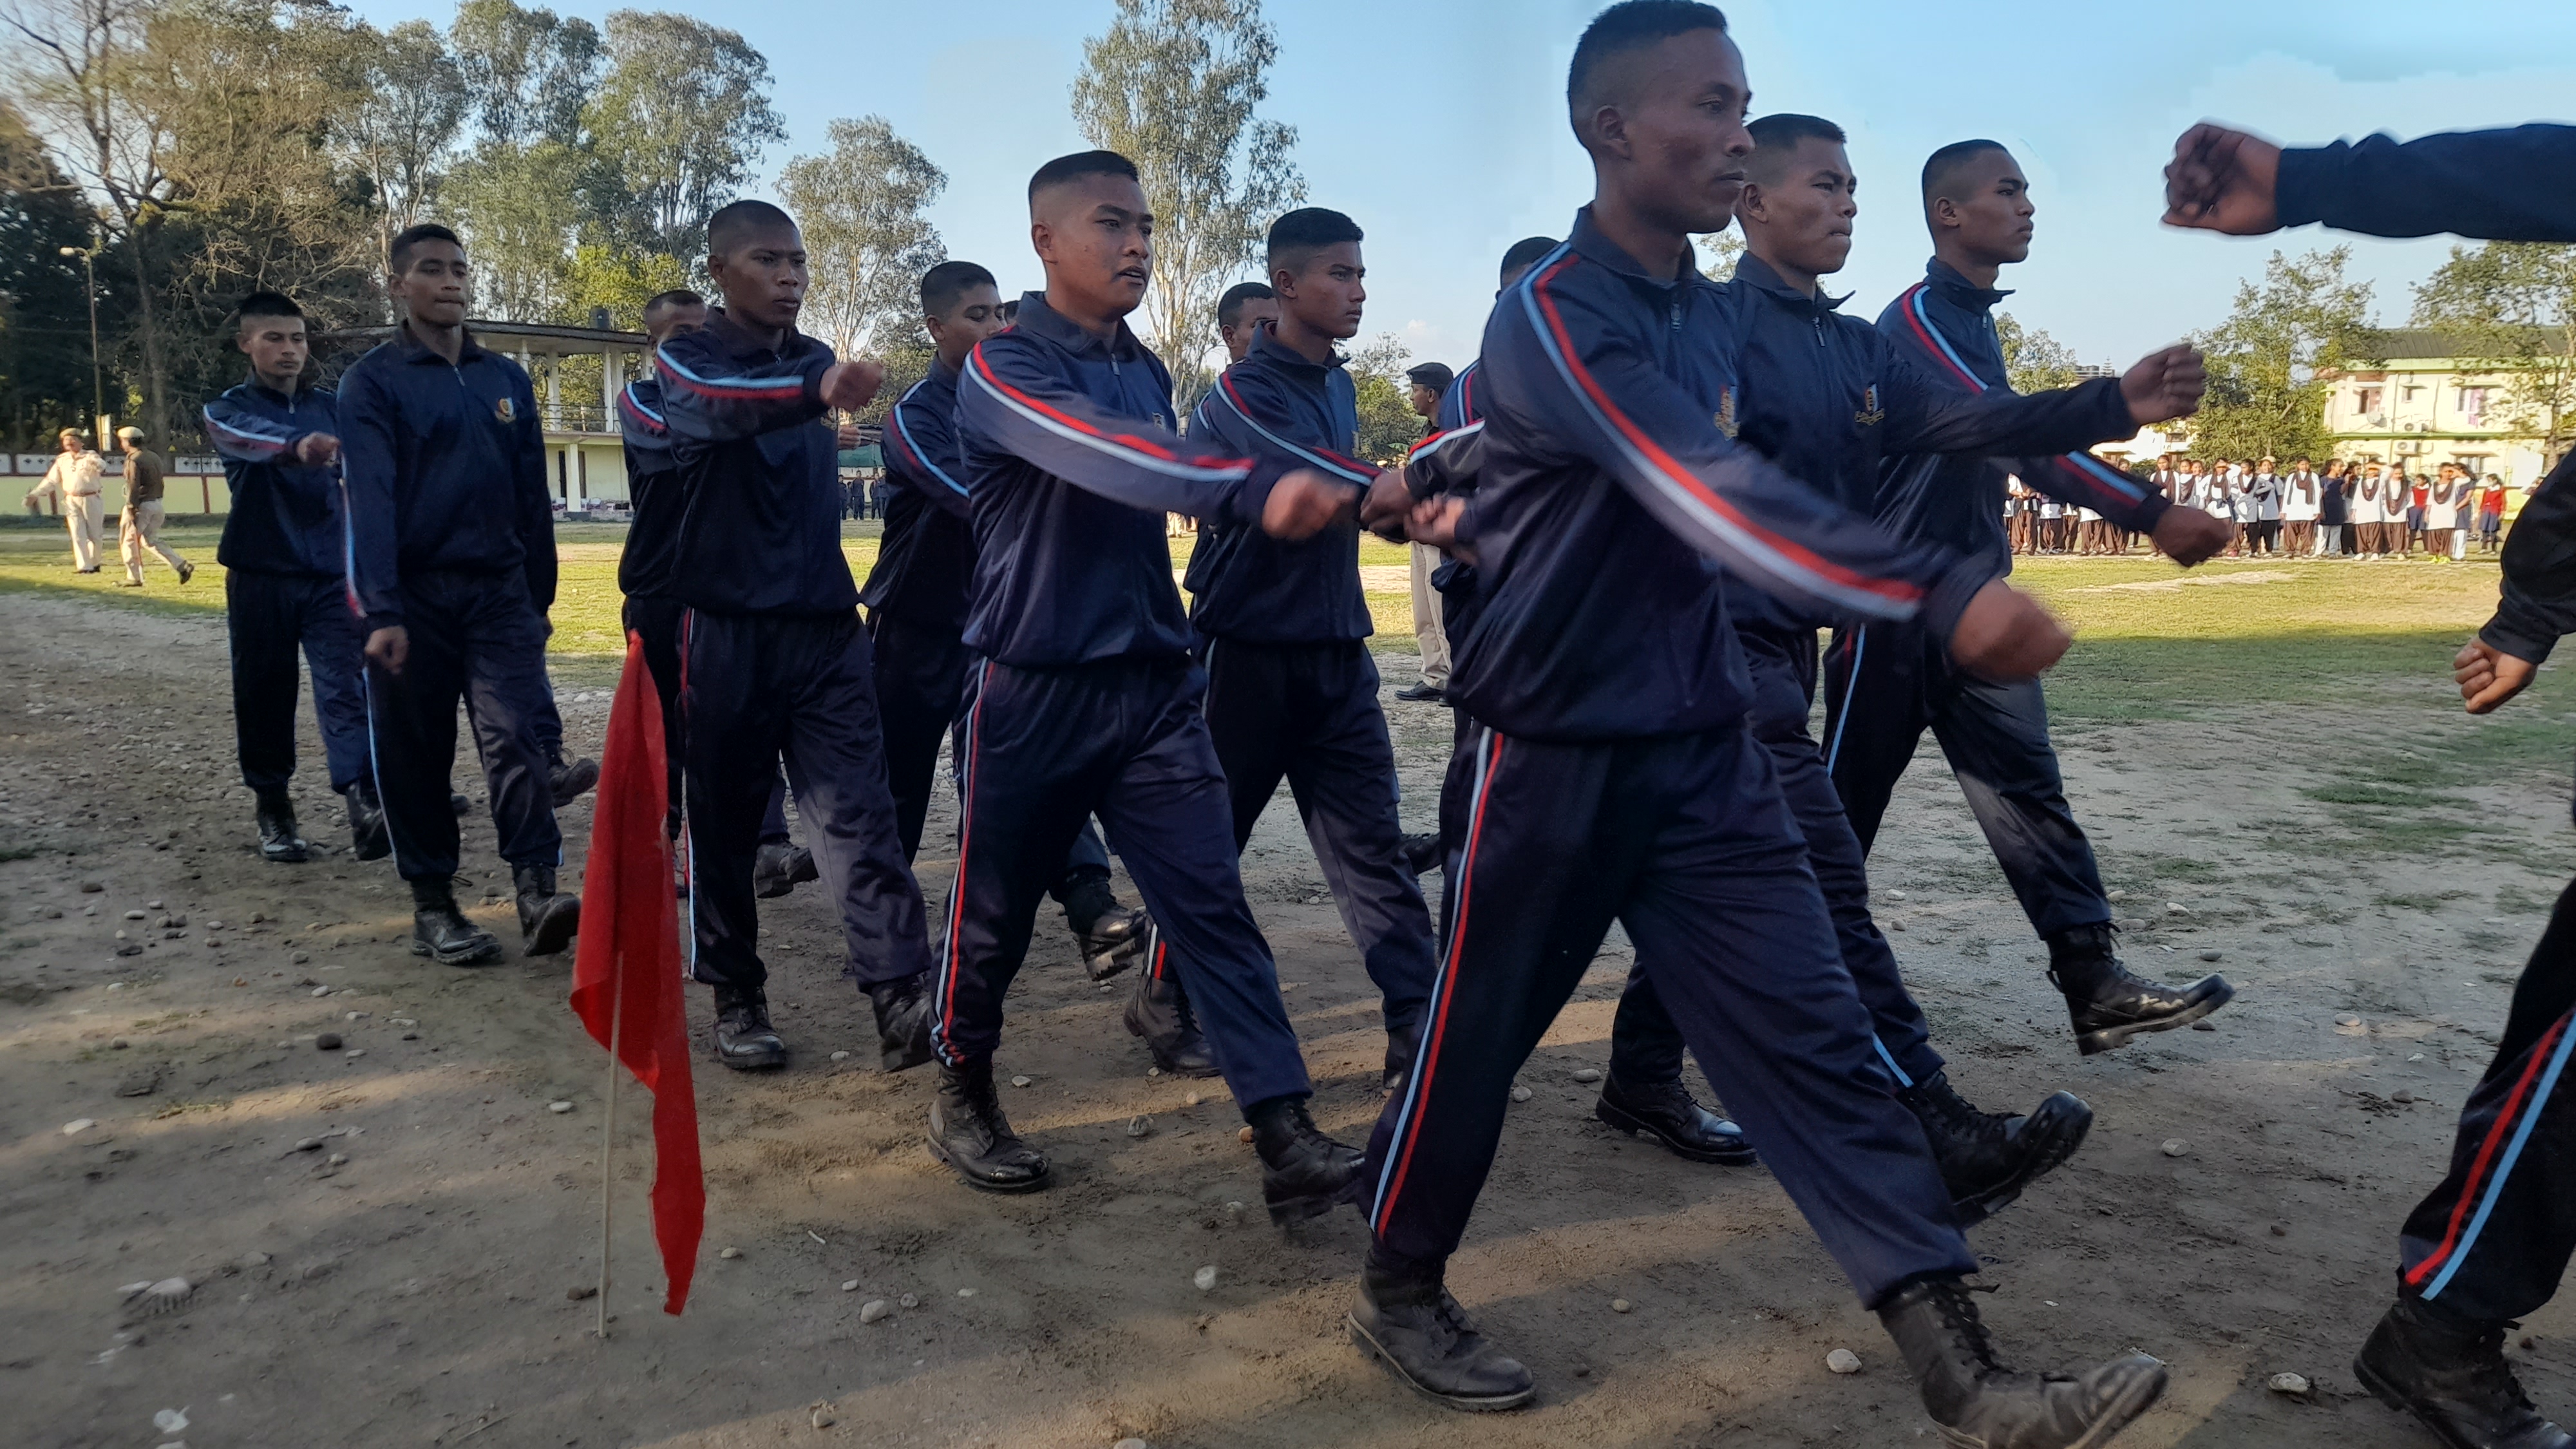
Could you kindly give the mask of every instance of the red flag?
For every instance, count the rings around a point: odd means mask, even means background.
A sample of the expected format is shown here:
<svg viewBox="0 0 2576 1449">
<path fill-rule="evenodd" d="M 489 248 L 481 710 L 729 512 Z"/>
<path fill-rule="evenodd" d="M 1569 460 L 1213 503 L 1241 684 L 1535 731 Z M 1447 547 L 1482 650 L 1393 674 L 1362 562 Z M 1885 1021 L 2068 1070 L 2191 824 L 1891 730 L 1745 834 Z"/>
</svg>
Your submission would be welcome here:
<svg viewBox="0 0 2576 1449">
<path fill-rule="evenodd" d="M 666 748 L 659 697 L 643 659 L 640 637 L 630 633 L 627 657 L 612 708 L 583 883 L 583 927 L 578 939 L 571 1007 L 603 1047 L 615 1040 L 617 1057 L 652 1095 L 656 1171 L 650 1198 L 668 1286 L 664 1311 L 678 1315 L 690 1288 L 703 1231 L 705 1197 L 689 1056 L 670 845 L 663 828 L 667 806 Z"/>
</svg>

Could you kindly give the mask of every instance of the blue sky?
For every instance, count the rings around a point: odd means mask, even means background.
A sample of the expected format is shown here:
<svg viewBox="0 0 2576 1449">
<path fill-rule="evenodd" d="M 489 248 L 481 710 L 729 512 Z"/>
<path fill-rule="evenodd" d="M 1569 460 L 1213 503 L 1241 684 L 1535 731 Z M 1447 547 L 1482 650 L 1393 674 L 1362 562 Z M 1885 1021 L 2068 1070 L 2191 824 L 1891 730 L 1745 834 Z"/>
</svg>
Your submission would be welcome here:
<svg viewBox="0 0 2576 1449">
<path fill-rule="evenodd" d="M 2332 244 L 2315 229 L 2265 241 L 2231 241 L 2159 228 L 2160 171 L 2176 133 L 2200 118 L 2228 119 L 2291 142 L 2576 119 L 2576 4 L 2507 0 L 2465 5 L 2176 0 L 2159 7 L 2056 3 L 1740 2 L 1725 4 L 1762 110 L 1821 113 L 1849 129 L 1863 204 L 1851 266 L 1831 285 L 1867 316 L 1919 273 L 1928 248 L 1911 194 L 1922 157 L 1944 142 L 1983 134 L 2010 144 L 2033 179 L 2039 226 L 2032 262 L 2006 271 L 2010 310 L 2095 362 L 2120 362 L 2222 318 L 2240 277 L 2259 273 L 2268 250 Z M 1500 251 L 1525 234 L 1559 235 L 1589 190 L 1589 169 L 1565 126 L 1564 67 L 1593 0 L 1271 0 L 1282 49 L 1264 114 L 1297 127 L 1311 202 L 1348 211 L 1370 232 L 1368 333 L 1399 332 L 1420 359 L 1461 363 L 1475 352 Z M 769 57 L 790 141 L 765 157 L 765 170 L 818 145 L 831 118 L 882 113 L 950 175 L 950 189 L 933 213 L 952 254 L 988 264 L 1010 290 L 1035 283 L 1023 202 L 1025 177 L 1043 159 L 1083 145 L 1066 105 L 1084 37 L 1106 28 L 1110 0 L 940 0 L 939 4 L 792 0 L 742 7 L 683 0 L 677 7 L 739 29 Z M 2354 240 L 2357 274 L 2375 281 L 2385 321 L 2403 321 L 2412 285 L 2442 260 L 2448 242 Z M 355 10 L 378 23 L 452 15 L 443 0 L 356 0 Z M 577 0 L 557 8 L 601 20 L 609 5 Z"/>
</svg>

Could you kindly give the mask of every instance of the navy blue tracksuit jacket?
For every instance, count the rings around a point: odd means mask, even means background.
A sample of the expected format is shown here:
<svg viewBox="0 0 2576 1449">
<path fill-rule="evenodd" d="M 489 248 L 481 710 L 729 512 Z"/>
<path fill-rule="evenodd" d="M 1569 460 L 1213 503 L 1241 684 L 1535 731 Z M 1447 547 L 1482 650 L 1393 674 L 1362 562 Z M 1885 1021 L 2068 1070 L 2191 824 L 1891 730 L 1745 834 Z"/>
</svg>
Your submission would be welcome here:
<svg viewBox="0 0 2576 1449">
<path fill-rule="evenodd" d="M 300 466 L 291 455 L 306 435 L 338 433 L 336 394 L 322 389 L 300 389 L 291 397 L 252 379 L 227 390 L 203 409 L 203 431 L 223 459 L 231 502 L 217 556 L 224 567 L 238 753 L 245 784 L 259 793 L 284 789 L 294 769 L 298 645 L 310 667 L 331 787 L 344 792 L 370 775 L 371 763 L 357 623 L 348 587 L 346 495 L 337 468 Z"/>
<path fill-rule="evenodd" d="M 1355 515 L 1295 544 L 1273 539 L 1254 526 L 1204 527 L 1193 555 L 1192 623 L 1206 639 L 1207 720 L 1228 785 L 1238 849 L 1285 778 L 1338 909 L 1382 994 L 1390 1034 L 1409 1034 L 1428 990 L 1434 955 L 1433 929 L 1420 887 L 1404 860 L 1396 774 L 1375 664 L 1365 641 L 1372 627 L 1358 571 L 1359 526 Z M 1358 420 L 1354 387 L 1340 356 L 1311 362 L 1265 328 L 1257 332 L 1245 358 L 1225 370 L 1199 410 L 1196 435 L 1252 456 L 1366 486 L 1381 470 L 1355 458 Z"/>
<path fill-rule="evenodd" d="M 988 1058 L 1000 1040 L 1003 996 L 1025 956 L 1036 904 L 1087 816 L 1097 812 L 1144 898 L 1233 1095 L 1242 1109 L 1311 1090 L 1277 987 L 1275 966 L 1241 893 L 1226 785 L 1199 705 L 1204 691 L 1171 568 L 1163 514 L 1183 512 L 1221 529 L 1255 522 L 1282 467 L 1177 435 L 1168 371 L 1121 322 L 1107 337 L 1085 330 L 1034 293 L 1024 296 L 1014 327 L 979 344 L 965 366 L 955 415 L 978 542 L 965 643 L 981 658 L 964 729 L 961 839 L 932 1039 L 945 1062 Z"/>
<path fill-rule="evenodd" d="M 1918 1125 L 1896 1096 L 1769 757 L 1744 724 L 1752 693 L 1728 609 L 1741 577 L 1826 614 L 1923 623 L 1945 637 L 1985 575 L 1972 560 L 1898 540 L 1797 483 L 1720 428 L 1737 409 L 1734 297 L 1685 266 L 1672 279 L 1651 273 L 1596 229 L 1587 209 L 1563 244 L 1502 295 L 1484 336 L 1477 490 L 1465 506 L 1458 537 L 1475 558 L 1487 602 L 1455 652 L 1452 687 L 1484 725 L 1448 946 L 1427 1010 L 1419 1065 L 1382 1114 L 1371 1144 L 1373 1257 L 1389 1267 L 1433 1267 L 1455 1250 L 1498 1143 L 1511 1080 L 1569 997 L 1614 919 L 1625 925 L 1641 969 L 1753 1143 L 1870 1304 L 1917 1276 L 1973 1270 Z"/>
<path fill-rule="evenodd" d="M 453 876 L 459 839 L 448 788 L 455 757 L 455 710 L 462 698 L 477 736 L 503 858 L 514 866 L 559 865 L 562 847 L 548 788 L 549 737 L 559 730 L 543 658 L 557 569 L 543 435 L 526 372 L 466 334 L 455 363 L 421 343 L 407 326 L 352 365 L 339 381 L 339 418 L 349 499 L 349 577 L 364 632 L 401 624 L 409 636 L 409 661 L 399 677 L 369 667 L 369 701 L 379 788 L 399 872 L 412 881 Z"/>
<path fill-rule="evenodd" d="M 857 592 L 841 542 L 837 446 L 821 395 L 821 379 L 836 361 L 828 345 L 792 330 L 776 340 L 715 309 L 704 330 L 668 338 L 656 354 L 680 511 L 667 594 L 687 607 L 680 621 L 686 795 L 691 837 L 696 979 L 737 991 L 761 990 L 768 974 L 758 954 L 753 866 L 782 755 L 823 881 L 838 894 L 848 973 L 864 984 L 906 980 L 929 970 L 923 907 L 897 836 L 876 704 L 869 643 L 856 615 Z"/>
<path fill-rule="evenodd" d="M 876 563 L 861 593 L 875 654 L 876 682 L 901 839 L 908 860 L 918 856 L 941 742 L 958 718 L 973 659 L 962 640 L 975 558 L 971 503 L 955 428 L 957 371 L 935 356 L 928 374 L 890 408 L 883 434 L 887 481 L 883 534 Z M 1061 903 L 1083 879 L 1106 879 L 1109 861 L 1097 831 L 1086 821 L 1065 862 L 1064 874 L 1051 892 Z"/>
<path fill-rule="evenodd" d="M 2400 1292 L 2427 1298 L 2459 1317 L 2491 1324 L 2527 1316 L 2554 1296 L 2576 1246 L 2576 1024 L 2576 886 L 2560 899 L 2515 988 L 2498 1050 L 2463 1107 L 2448 1174 L 2407 1216 L 2400 1237 Z M 2378 235 L 2410 236 L 2447 231 L 2475 238 L 2576 243 L 2576 127 L 2530 125 L 2502 131 L 2437 135 L 2401 144 L 2386 137 L 2282 154 L 2277 194 L 2278 213 L 2285 226 L 2314 222 Z M 2545 661 L 2561 636 L 2576 631 L 2576 453 L 2560 460 L 2519 515 L 2503 551 L 2499 606 L 2478 637 L 2500 653 L 2535 664 Z"/>
</svg>

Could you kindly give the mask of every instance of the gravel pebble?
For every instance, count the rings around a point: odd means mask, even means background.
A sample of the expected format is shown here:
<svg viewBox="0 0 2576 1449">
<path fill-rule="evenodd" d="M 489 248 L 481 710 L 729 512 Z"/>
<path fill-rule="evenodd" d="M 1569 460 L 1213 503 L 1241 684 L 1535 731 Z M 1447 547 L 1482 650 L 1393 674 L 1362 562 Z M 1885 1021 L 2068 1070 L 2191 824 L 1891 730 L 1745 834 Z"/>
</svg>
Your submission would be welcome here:
<svg viewBox="0 0 2576 1449">
<path fill-rule="evenodd" d="M 2309 1379 L 2295 1373 L 2286 1372 L 2272 1375 L 2268 1381 L 2268 1388 L 2275 1393 L 2292 1396 L 2304 1396 L 2310 1392 L 2311 1386 Z"/>
<path fill-rule="evenodd" d="M 1150 1115 L 1135 1115 L 1129 1119 L 1126 1126 L 1126 1135 L 1132 1138 L 1141 1138 L 1150 1134 L 1155 1126 Z"/>
<path fill-rule="evenodd" d="M 855 1292 L 860 1287 L 860 1280 L 845 1280 L 841 1285 L 841 1291 L 848 1292 Z"/>
<path fill-rule="evenodd" d="M 893 1310 L 891 1305 L 885 1299 L 869 1300 L 860 1310 L 860 1321 L 864 1324 L 872 1324 L 890 1315 Z"/>
<path fill-rule="evenodd" d="M 738 1247 L 727 1247 L 720 1250 L 719 1258 L 729 1260 L 738 1259 L 744 1256 Z"/>
<path fill-rule="evenodd" d="M 1025 1088 L 1032 1085 L 1033 1079 L 1026 1074 L 1015 1075 L 1010 1079 L 1013 1086 L 1019 1088 Z"/>
<path fill-rule="evenodd" d="M 1524 1086 L 1516 1086 L 1511 1089 L 1510 1097 L 1512 1101 L 1517 1103 L 1530 1101 L 1533 1095 L 1532 1090 Z"/>
<path fill-rule="evenodd" d="M 1830 1371 L 1839 1375 L 1856 1374 L 1862 1369 L 1862 1362 L 1858 1355 L 1849 1349 L 1838 1348 L 1827 1354 L 1826 1363 Z"/>
<path fill-rule="evenodd" d="M 76 1135 L 97 1126 L 95 1119 L 87 1118 L 79 1118 L 64 1124 L 61 1130 L 64 1135 Z"/>
<path fill-rule="evenodd" d="M 551 1113 L 564 1114 L 572 1112 L 575 1108 L 575 1104 L 568 1100 L 557 1100 L 549 1103 L 548 1109 Z"/>
<path fill-rule="evenodd" d="M 2205 962 L 2217 962 L 2223 959 L 2224 952 L 2214 949 L 2198 952 L 2199 959 Z"/>
<path fill-rule="evenodd" d="M 1212 1265 L 1200 1267 L 1193 1275 L 1193 1282 L 1200 1291 L 1205 1292 L 1212 1290 L 1218 1282 L 1218 1269 Z"/>
<path fill-rule="evenodd" d="M 1573 1080 L 1580 1083 L 1595 1083 L 1602 1079 L 1603 1073 L 1598 1069 L 1588 1067 L 1576 1070 L 1572 1074 Z"/>
<path fill-rule="evenodd" d="M 2178 1158 L 2185 1156 L 2189 1151 L 2189 1145 L 2182 1138 L 2167 1139 L 2162 1145 L 2161 1150 L 2164 1156 Z"/>
<path fill-rule="evenodd" d="M 1626 1314 L 1632 1311 L 1633 1305 L 1627 1300 L 1623 1298 L 1614 1298 L 1609 1305 L 1614 1313 Z"/>
<path fill-rule="evenodd" d="M 323 1051 L 333 1051 L 341 1049 L 343 1045 L 343 1039 L 339 1033 L 324 1032 L 317 1035 L 315 1041 L 316 1048 Z"/>
</svg>

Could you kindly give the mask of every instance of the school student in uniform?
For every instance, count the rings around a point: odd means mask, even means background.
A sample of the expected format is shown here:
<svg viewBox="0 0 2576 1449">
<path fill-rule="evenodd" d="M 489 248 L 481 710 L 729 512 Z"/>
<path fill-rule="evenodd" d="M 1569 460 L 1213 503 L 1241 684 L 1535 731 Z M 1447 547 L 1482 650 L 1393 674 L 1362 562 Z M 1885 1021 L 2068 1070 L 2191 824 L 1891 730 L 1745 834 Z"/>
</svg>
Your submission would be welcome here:
<svg viewBox="0 0 2576 1449">
<path fill-rule="evenodd" d="M 557 889 L 563 849 L 551 794 L 543 718 L 554 714 L 544 655 L 557 568 L 541 426 L 530 381 L 517 364 L 480 346 L 464 323 L 471 292 L 468 260 L 453 231 L 424 223 L 396 235 L 389 250 L 390 288 L 406 319 L 393 338 L 359 359 L 340 379 L 338 408 L 349 501 L 349 584 L 362 627 L 376 775 L 396 866 L 415 897 L 413 952 L 448 964 L 469 965 L 498 956 L 499 941 L 461 914 L 452 893 L 460 840 L 450 789 L 458 706 L 466 707 L 486 780 L 502 858 L 512 866 L 524 950 L 535 957 L 569 946 L 579 926 L 579 897 Z"/>
</svg>

